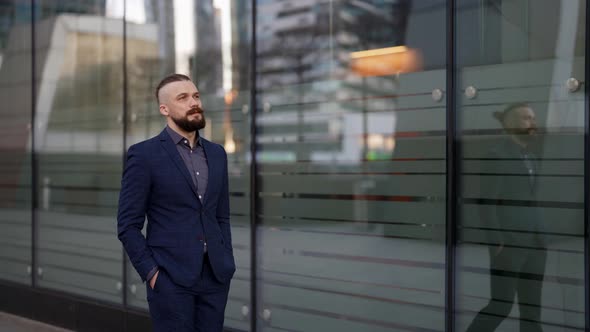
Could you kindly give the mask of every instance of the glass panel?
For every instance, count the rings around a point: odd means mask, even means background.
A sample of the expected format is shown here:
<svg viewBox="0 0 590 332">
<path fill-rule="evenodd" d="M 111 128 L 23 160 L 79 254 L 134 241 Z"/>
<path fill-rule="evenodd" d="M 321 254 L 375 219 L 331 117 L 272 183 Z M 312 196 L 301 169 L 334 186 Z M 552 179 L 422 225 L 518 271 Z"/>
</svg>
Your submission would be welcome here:
<svg viewBox="0 0 590 332">
<path fill-rule="evenodd" d="M 585 7 L 585 1 L 568 0 L 472 1 L 458 1 L 457 22 L 457 52 L 459 72 L 458 112 L 461 122 L 462 164 L 457 279 L 457 331 L 584 331 L 584 265 L 584 197 L 584 91 L 578 85 L 584 83 Z"/>
<path fill-rule="evenodd" d="M 120 117 L 122 110 L 123 27 L 122 20 L 111 16 L 112 7 L 117 1 L 94 0 L 90 1 L 36 1 L 36 91 L 37 98 L 35 131 L 36 137 L 35 151 L 38 155 L 38 222 L 38 286 L 45 287 L 108 301 L 121 302 L 122 252 L 116 234 L 116 210 L 122 164 L 122 124 Z"/>
<path fill-rule="evenodd" d="M 128 95 L 127 142 L 126 150 L 131 145 L 158 135 L 165 126 L 165 121 L 158 111 L 158 106 L 154 96 L 155 87 L 164 76 L 175 71 L 175 44 L 174 31 L 176 18 L 172 1 L 126 0 L 127 10 L 126 23 L 127 33 L 126 39 L 127 61 L 126 69 L 129 83 L 128 88 Z M 146 289 L 144 284 L 128 259 L 127 266 L 128 284 L 126 289 L 128 305 L 148 309 Z M 122 15 L 123 8 L 121 7 L 118 12 Z M 144 237 L 146 229 L 144 226 L 143 231 Z M 184 14 L 191 14 L 190 10 Z M 193 31 L 189 27 L 186 31 Z M 188 25 L 193 23 L 189 20 Z"/>
<path fill-rule="evenodd" d="M 237 269 L 232 280 L 225 317 L 225 326 L 249 332 L 251 319 L 250 276 L 251 271 L 250 258 L 252 249 L 250 243 L 250 115 L 249 109 L 251 80 L 250 67 L 252 37 L 251 26 L 251 1 L 198 1 L 197 3 L 197 25 L 196 30 L 197 48 L 194 64 L 194 74 L 201 92 L 208 123 L 205 137 L 224 146 L 228 156 L 231 223 L 233 251 Z"/>
<path fill-rule="evenodd" d="M 31 9 L 30 1 L 0 2 L 0 103 L 5 106 L 0 107 L 0 279 L 29 284 L 31 280 L 29 272 L 31 261 L 31 220 L 32 216 L 31 187 L 31 129 L 32 94 Z"/>
<path fill-rule="evenodd" d="M 250 79 L 251 10 L 249 1 L 135 1 L 127 0 L 127 42 L 130 112 L 128 136 L 128 146 L 157 135 L 165 126 L 164 117 L 160 113 L 153 93 L 158 82 L 165 76 L 173 72 L 187 74 L 193 78 L 200 92 L 208 125 L 199 133 L 205 138 L 223 145 L 228 155 L 232 237 L 237 270 L 232 281 L 226 313 L 225 326 L 248 331 L 250 306 L 250 192 L 249 175 L 250 123 L 249 119 Z M 145 287 L 129 262 L 129 304 L 147 309 Z"/>
<path fill-rule="evenodd" d="M 305 331 L 361 331 L 440 330 L 444 327 L 446 126 L 445 91 L 445 1 L 277 1 L 259 1 L 257 9 L 257 88 L 260 108 L 257 116 L 259 181 L 258 242 L 259 309 L 262 315 L 260 331 L 298 330 Z"/>
</svg>

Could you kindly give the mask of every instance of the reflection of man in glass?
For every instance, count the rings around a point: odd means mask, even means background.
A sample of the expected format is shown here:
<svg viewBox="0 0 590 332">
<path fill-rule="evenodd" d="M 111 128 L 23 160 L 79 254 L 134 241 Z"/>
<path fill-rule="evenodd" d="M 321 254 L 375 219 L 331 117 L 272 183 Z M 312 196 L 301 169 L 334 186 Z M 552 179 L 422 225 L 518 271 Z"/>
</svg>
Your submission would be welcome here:
<svg viewBox="0 0 590 332">
<path fill-rule="evenodd" d="M 542 331 L 540 319 L 542 285 L 546 259 L 546 250 L 539 231 L 539 223 L 538 212 L 535 206 L 536 196 L 538 164 L 533 151 L 537 131 L 534 112 L 529 105 L 521 103 L 508 106 L 505 110 L 494 114 L 508 135 L 502 138 L 492 151 L 487 159 L 483 172 L 495 178 L 482 188 L 482 193 L 490 193 L 486 197 L 492 197 L 491 205 L 482 204 L 481 215 L 489 240 L 491 300 L 477 315 L 469 327 L 467 332 L 477 332 L 494 331 L 509 314 L 516 295 L 518 299 L 520 318 L 520 331 Z"/>
</svg>

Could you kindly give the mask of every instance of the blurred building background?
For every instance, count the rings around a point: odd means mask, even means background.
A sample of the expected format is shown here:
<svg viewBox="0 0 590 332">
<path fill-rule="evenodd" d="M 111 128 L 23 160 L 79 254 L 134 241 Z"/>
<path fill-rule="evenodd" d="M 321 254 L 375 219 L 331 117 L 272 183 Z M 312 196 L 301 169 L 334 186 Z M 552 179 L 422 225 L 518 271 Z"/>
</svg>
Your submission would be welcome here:
<svg viewBox="0 0 590 332">
<path fill-rule="evenodd" d="M 587 331 L 590 327 L 588 241 L 589 182 L 588 116 L 587 3 L 579 0 L 0 0 L 0 310 L 80 331 L 149 331 L 145 288 L 125 256 L 116 235 L 116 211 L 125 151 L 130 145 L 158 134 L 165 124 L 153 96 L 155 86 L 167 73 L 178 72 L 192 76 L 201 92 L 209 125 L 200 134 L 224 146 L 228 153 L 234 253 L 238 268 L 232 284 L 226 315 L 227 331 L 466 331 L 476 315 L 494 297 L 488 318 L 508 316 L 493 331 L 535 330 L 540 325 L 545 332 Z M 528 174 L 520 157 L 496 152 L 505 134 L 493 114 L 514 103 L 527 103 L 536 117 L 537 134 Z M 535 264 L 495 266 L 489 253 L 502 251 L 512 257 L 531 257 Z M 489 285 L 496 279 L 503 285 L 519 285 L 519 294 L 496 295 Z M 493 191 L 500 182 L 529 190 Z M 485 222 L 498 215 L 505 216 L 501 225 Z"/>
</svg>

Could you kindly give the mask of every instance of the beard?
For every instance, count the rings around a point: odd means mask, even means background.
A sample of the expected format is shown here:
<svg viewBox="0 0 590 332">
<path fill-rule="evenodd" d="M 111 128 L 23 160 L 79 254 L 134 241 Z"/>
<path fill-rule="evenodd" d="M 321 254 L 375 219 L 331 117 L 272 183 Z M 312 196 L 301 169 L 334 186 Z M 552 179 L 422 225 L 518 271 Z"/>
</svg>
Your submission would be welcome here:
<svg viewBox="0 0 590 332">
<path fill-rule="evenodd" d="M 202 109 L 192 109 L 183 117 L 175 118 L 177 117 L 170 117 L 176 125 L 187 132 L 193 132 L 202 129 L 206 126 L 206 121 Z M 193 120 L 189 119 L 189 115 L 200 113 L 202 117 L 193 119 Z"/>
<path fill-rule="evenodd" d="M 528 143 L 534 142 L 537 138 L 537 128 L 535 127 L 530 127 L 528 128 L 513 128 L 510 130 L 511 134 L 516 136 L 522 141 Z"/>
</svg>

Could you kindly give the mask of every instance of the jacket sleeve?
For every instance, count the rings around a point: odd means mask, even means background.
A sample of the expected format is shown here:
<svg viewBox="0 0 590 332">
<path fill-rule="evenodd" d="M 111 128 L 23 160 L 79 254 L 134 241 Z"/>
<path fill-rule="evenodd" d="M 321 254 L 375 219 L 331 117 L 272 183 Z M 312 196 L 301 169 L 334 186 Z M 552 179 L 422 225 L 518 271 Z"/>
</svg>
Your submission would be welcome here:
<svg viewBox="0 0 590 332">
<path fill-rule="evenodd" d="M 142 157 L 136 145 L 129 148 L 125 167 L 122 178 L 118 210 L 118 237 L 130 259 L 132 264 L 139 274 L 142 280 L 145 281 L 149 272 L 153 270 L 157 265 L 152 255 L 151 251 L 147 246 L 146 240 L 141 231 L 144 225 L 149 199 L 151 182 L 150 177 L 149 166 L 146 159 Z"/>
<path fill-rule="evenodd" d="M 224 149 L 222 147 L 224 169 L 223 173 L 222 186 L 217 206 L 216 217 L 220 227 L 223 237 L 226 242 L 225 244 L 228 248 L 232 248 L 232 243 L 230 223 L 230 208 L 229 197 L 228 174 L 227 155 Z"/>
</svg>

